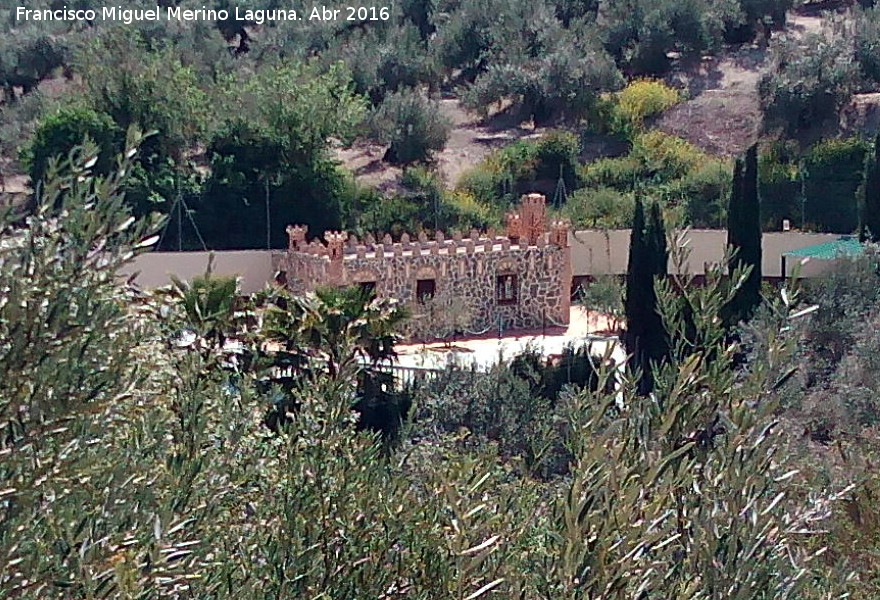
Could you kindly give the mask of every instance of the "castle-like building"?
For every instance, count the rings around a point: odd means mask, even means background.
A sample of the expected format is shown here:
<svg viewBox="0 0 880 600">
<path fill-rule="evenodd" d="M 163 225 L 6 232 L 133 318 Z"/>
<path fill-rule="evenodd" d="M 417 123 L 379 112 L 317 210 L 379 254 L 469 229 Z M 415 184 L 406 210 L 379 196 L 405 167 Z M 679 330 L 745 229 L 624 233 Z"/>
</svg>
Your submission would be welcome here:
<svg viewBox="0 0 880 600">
<path fill-rule="evenodd" d="M 506 216 L 506 235 L 501 236 L 492 230 L 482 233 L 472 230 L 467 238 L 456 232 L 449 240 L 439 230 L 430 241 L 424 232 L 415 239 L 404 233 L 396 244 L 387 233 L 379 244 L 369 235 L 362 241 L 339 232 L 325 232 L 323 243 L 316 238 L 307 243 L 307 226 L 288 225 L 289 247 L 279 266 L 290 289 L 296 293 L 305 293 L 321 286 L 344 286 L 359 285 L 370 290 L 381 298 L 392 298 L 411 306 L 415 315 L 429 298 L 456 298 L 467 301 L 470 331 L 540 327 L 544 325 L 567 325 L 569 321 L 572 273 L 569 223 L 564 221 L 548 222 L 545 196 L 538 194 L 522 196 L 518 210 Z"/>
</svg>

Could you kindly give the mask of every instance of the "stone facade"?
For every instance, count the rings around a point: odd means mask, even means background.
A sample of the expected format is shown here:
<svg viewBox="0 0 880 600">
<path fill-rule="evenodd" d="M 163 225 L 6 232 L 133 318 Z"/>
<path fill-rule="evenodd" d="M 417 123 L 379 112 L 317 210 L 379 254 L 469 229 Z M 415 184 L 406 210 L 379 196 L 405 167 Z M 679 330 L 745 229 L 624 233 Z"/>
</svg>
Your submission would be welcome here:
<svg viewBox="0 0 880 600">
<path fill-rule="evenodd" d="M 538 194 L 523 196 L 518 212 L 507 215 L 507 233 L 500 237 L 492 231 L 481 233 L 473 230 L 467 238 L 456 232 L 450 240 L 439 231 L 431 241 L 423 232 L 415 240 L 405 233 L 397 244 L 387 234 L 379 244 L 369 236 L 361 243 L 353 236 L 348 237 L 338 232 L 324 232 L 324 243 L 317 240 L 306 241 L 307 227 L 288 226 L 289 248 L 281 266 L 291 291 L 302 293 L 323 285 L 363 285 L 372 288 L 378 297 L 391 298 L 411 305 L 415 314 L 419 313 L 420 301 L 426 296 L 466 299 L 471 317 L 469 331 L 481 331 L 496 328 L 513 329 L 568 324 L 572 273 L 568 222 L 547 223 L 545 197 Z"/>
</svg>

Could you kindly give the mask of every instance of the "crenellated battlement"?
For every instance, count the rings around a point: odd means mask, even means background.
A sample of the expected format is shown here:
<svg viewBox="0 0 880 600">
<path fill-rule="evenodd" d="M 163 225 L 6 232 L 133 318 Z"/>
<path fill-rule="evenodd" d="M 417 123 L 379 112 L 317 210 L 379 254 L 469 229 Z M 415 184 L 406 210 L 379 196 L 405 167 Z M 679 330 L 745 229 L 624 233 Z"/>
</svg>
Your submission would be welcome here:
<svg viewBox="0 0 880 600">
<path fill-rule="evenodd" d="M 423 231 L 414 237 L 407 233 L 402 234 L 399 242 L 393 242 L 390 234 L 384 234 L 380 243 L 369 233 L 360 241 L 357 236 L 338 231 L 325 231 L 323 243 L 317 238 L 306 244 L 307 225 L 288 225 L 287 232 L 290 238 L 289 249 L 293 252 L 325 257 L 332 261 L 344 260 L 351 258 L 407 256 L 419 254 L 445 255 L 481 253 L 499 250 L 508 251 L 512 248 L 543 247 L 549 244 L 567 248 L 570 225 L 567 221 L 553 221 L 548 229 L 546 219 L 546 200 L 542 194 L 530 194 L 522 197 L 520 210 L 506 214 L 506 237 L 499 237 L 493 228 L 483 232 L 472 229 L 465 238 L 461 231 L 453 231 L 451 238 L 439 229 L 431 238 Z"/>
<path fill-rule="evenodd" d="M 399 242 L 393 242 L 389 236 L 385 236 L 381 243 L 371 242 L 368 235 L 361 242 L 356 235 L 348 235 L 337 232 L 324 234 L 325 244 L 316 238 L 309 243 L 298 242 L 294 253 L 323 257 L 329 260 L 345 260 L 367 256 L 392 256 L 420 254 L 444 254 L 449 255 L 466 252 L 471 249 L 476 252 L 489 252 L 500 249 L 508 250 L 519 245 L 506 238 L 499 238 L 492 232 L 472 232 L 467 238 L 456 232 L 452 238 L 447 237 L 441 230 L 430 238 L 423 232 L 415 239 L 404 233 Z M 541 245 L 539 240 L 533 245 Z"/>
</svg>

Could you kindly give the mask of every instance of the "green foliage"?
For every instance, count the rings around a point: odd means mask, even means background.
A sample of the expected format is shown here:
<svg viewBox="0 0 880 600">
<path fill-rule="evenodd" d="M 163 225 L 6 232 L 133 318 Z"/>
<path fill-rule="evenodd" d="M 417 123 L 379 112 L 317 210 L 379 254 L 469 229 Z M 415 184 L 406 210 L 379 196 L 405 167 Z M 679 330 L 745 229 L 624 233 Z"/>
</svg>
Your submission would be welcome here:
<svg viewBox="0 0 880 600">
<path fill-rule="evenodd" d="M 352 140 L 365 115 L 366 108 L 363 99 L 353 93 L 350 75 L 341 64 L 334 65 L 325 72 L 319 71 L 316 67 L 299 63 L 276 65 L 266 65 L 251 76 L 239 75 L 224 82 L 226 96 L 224 108 L 233 119 L 246 118 L 264 126 L 286 144 L 288 161 L 307 160 L 324 151 L 329 138 L 338 138 L 344 142 Z"/>
<path fill-rule="evenodd" d="M 724 225 L 726 213 L 726 201 L 730 192 L 730 169 L 728 161 L 711 159 L 702 163 L 668 186 L 666 193 L 668 201 L 673 204 L 683 206 L 686 222 L 689 226 L 699 228 L 719 228 Z"/>
<path fill-rule="evenodd" d="M 649 176 L 665 181 L 681 177 L 687 173 L 699 167 L 706 158 L 705 154 L 685 140 L 662 132 L 658 130 L 654 130 L 636 137 L 633 142 L 632 156 L 643 165 Z"/>
<path fill-rule="evenodd" d="M 405 17 L 411 21 L 418 29 L 422 39 L 428 39 L 431 34 L 435 31 L 434 20 L 434 16 L 437 9 L 437 0 L 406 0 L 403 4 L 402 10 Z"/>
<path fill-rule="evenodd" d="M 564 419 L 561 407 L 557 410 L 549 397 L 534 393 L 540 389 L 544 370 L 543 359 L 533 352 L 526 352 L 513 358 L 510 365 L 500 364 L 487 373 L 453 367 L 444 370 L 435 380 L 423 383 L 414 389 L 414 404 L 413 425 L 415 430 L 434 439 L 465 430 L 467 438 L 458 443 L 472 445 L 497 444 L 499 455 L 507 460 L 521 460 L 525 471 L 544 478 L 567 473 L 570 456 L 564 446 L 564 439 L 555 423 Z"/>
<path fill-rule="evenodd" d="M 426 52 L 420 29 L 412 24 L 394 28 L 370 28 L 357 33 L 341 44 L 332 46 L 322 54 L 321 59 L 331 65 L 336 61 L 342 61 L 351 73 L 354 89 L 358 94 L 366 96 L 374 107 L 380 105 L 389 94 L 424 85 L 435 88 L 439 75 L 434 57 Z M 410 5 L 417 10 L 416 5 L 425 3 L 421 0 L 413 0 Z"/>
<path fill-rule="evenodd" d="M 866 142 L 857 138 L 823 140 L 810 147 L 805 154 L 803 164 L 805 183 L 805 212 L 808 223 L 813 223 L 822 231 L 851 234 L 857 229 L 859 221 L 859 201 L 857 197 L 858 191 L 863 179 L 865 159 L 870 147 Z"/>
<path fill-rule="evenodd" d="M 781 127 L 789 133 L 815 126 L 834 116 L 855 90 L 859 75 L 859 68 L 849 48 L 849 40 L 839 35 L 809 34 L 799 42 L 784 39 L 772 45 L 771 50 L 773 68 L 761 78 L 758 88 L 767 127 Z"/>
<path fill-rule="evenodd" d="M 696 56 L 718 48 L 722 40 L 725 22 L 735 19 L 737 8 L 730 3 L 717 3 L 704 0 L 687 0 L 676 2 L 665 0 L 636 1 L 629 0 L 621 2 L 602 3 L 599 8 L 599 19 L 603 24 L 607 49 L 629 74 L 663 74 L 672 65 L 667 53 L 677 51 L 686 56 Z"/>
<path fill-rule="evenodd" d="M 605 228 L 609 229 L 624 228 L 630 225 L 634 207 L 634 198 L 633 194 L 606 187 L 598 188 L 584 188 L 577 190 L 570 195 L 562 211 L 575 228 Z"/>
<path fill-rule="evenodd" d="M 578 186 L 578 176 L 580 145 L 577 136 L 569 132 L 559 131 L 551 131 L 540 138 L 535 145 L 535 179 L 558 180 L 561 176 L 568 190 Z"/>
<path fill-rule="evenodd" d="M 711 158 L 685 140 L 655 130 L 636 135 L 630 153 L 622 157 L 600 159 L 587 164 L 581 170 L 581 178 L 586 190 L 596 190 L 579 192 L 589 199 L 595 192 L 605 203 L 610 196 L 603 188 L 612 188 L 624 196 L 639 192 L 650 195 L 662 202 L 665 208 L 675 210 L 681 214 L 689 225 L 697 227 L 718 227 L 723 218 L 725 201 L 728 194 L 729 184 L 726 161 Z"/>
<path fill-rule="evenodd" d="M 880 238 L 880 134 L 874 141 L 873 154 L 866 153 L 864 175 L 861 191 L 862 195 L 860 226 L 860 238 L 867 239 L 877 242 Z"/>
<path fill-rule="evenodd" d="M 394 346 L 398 339 L 397 329 L 407 316 L 406 309 L 392 301 L 369 298 L 358 286 L 340 289 L 321 289 L 315 292 L 314 298 L 307 298 L 304 313 L 302 338 L 311 345 L 313 350 L 327 354 L 330 377 L 339 375 L 353 361 L 363 359 L 372 367 L 396 357 Z"/>
<path fill-rule="evenodd" d="M 701 151 L 683 139 L 662 132 L 657 129 L 635 136 L 630 154 L 625 157 L 600 159 L 585 166 L 582 172 L 583 182 L 588 186 L 608 186 L 623 190 L 631 190 L 646 183 L 665 183 L 682 177 L 704 165 L 708 157 Z"/>
<path fill-rule="evenodd" d="M 341 198 L 346 188 L 344 176 L 332 161 L 324 157 L 322 148 L 318 148 L 313 155 L 301 154 L 286 135 L 255 122 L 233 121 L 216 133 L 209 148 L 212 169 L 199 202 L 192 207 L 196 212 L 194 217 L 208 246 L 213 249 L 226 248 L 265 248 L 267 241 L 267 226 L 271 246 L 277 248 L 286 247 L 287 241 L 284 230 L 285 224 L 300 223 L 308 225 L 311 231 L 321 234 L 326 230 L 341 228 Z M 268 201 L 269 206 L 268 223 L 266 205 Z"/>
<path fill-rule="evenodd" d="M 20 161 L 25 158 L 24 152 L 31 140 L 33 132 L 37 122 L 46 111 L 47 101 L 39 91 L 35 91 L 15 102 L 0 105 L 0 152 L 13 160 L 12 164 L 21 168 L 23 173 L 27 169 L 25 165 L 16 165 L 15 160 Z"/>
<path fill-rule="evenodd" d="M 854 27 L 851 33 L 853 40 L 856 60 L 860 68 L 863 81 L 874 86 L 880 86 L 880 5 L 876 5 L 870 8 L 855 9 L 853 16 Z"/>
<path fill-rule="evenodd" d="M 465 191 L 453 190 L 444 194 L 443 201 L 444 206 L 451 214 L 447 224 L 441 224 L 441 228 L 463 231 L 468 231 L 472 229 L 483 231 L 491 227 L 500 225 L 501 219 L 500 211 L 495 207 L 481 203 L 476 197 Z"/>
<path fill-rule="evenodd" d="M 880 287 L 878 281 L 880 263 L 875 251 L 861 259 L 841 262 L 837 267 L 821 277 L 810 281 L 805 286 L 805 300 L 818 306 L 818 310 L 805 327 L 802 335 L 805 352 L 805 387 L 824 386 L 846 355 L 856 345 L 856 339 L 874 313 L 880 298 Z"/>
<path fill-rule="evenodd" d="M 466 35 L 475 36 L 466 42 L 456 38 L 468 51 L 470 61 L 478 61 L 472 67 L 476 72 L 473 82 L 461 97 L 465 106 L 485 112 L 490 104 L 510 100 L 516 105 L 522 118 L 544 123 L 559 118 L 576 120 L 587 115 L 597 100 L 600 92 L 621 86 L 621 76 L 614 63 L 601 46 L 595 30 L 587 27 L 563 29 L 543 3 L 518 2 L 499 13 L 482 16 L 488 21 L 483 32 L 469 31 Z M 480 25 L 473 22 L 461 28 L 472 28 Z"/>
<path fill-rule="evenodd" d="M 618 329 L 625 316 L 624 305 L 624 288 L 619 277 L 611 275 L 600 275 L 578 288 L 578 302 L 588 310 L 597 312 L 610 319 L 612 329 Z"/>
<path fill-rule="evenodd" d="M 43 179 L 53 158 L 63 160 L 76 147 L 80 146 L 87 137 L 99 147 L 98 161 L 92 168 L 93 172 L 102 175 L 108 174 L 113 167 L 113 160 L 121 145 L 122 132 L 108 115 L 83 107 L 60 108 L 57 112 L 44 116 L 36 129 L 29 145 L 23 153 L 23 162 L 27 168 L 31 181 L 35 183 Z"/>
<path fill-rule="evenodd" d="M 88 93 L 87 98 L 97 111 L 110 115 L 117 127 L 124 131 L 134 124 L 146 131 L 155 131 L 156 135 L 149 139 L 143 151 L 145 159 L 155 154 L 180 162 L 186 149 L 192 146 L 207 129 L 210 110 L 209 100 L 192 69 L 186 66 L 170 51 L 148 51 L 142 39 L 128 31 L 116 29 L 97 37 L 79 51 L 75 59 L 77 68 L 82 75 Z M 95 60 L 96 56 L 107 57 L 103 60 Z"/>
<path fill-rule="evenodd" d="M 195 277 L 189 281 L 183 281 L 172 275 L 172 292 L 179 297 L 182 310 L 186 316 L 186 324 L 199 340 L 204 340 L 214 349 L 222 349 L 227 339 L 236 333 L 231 327 L 234 322 L 235 310 L 239 292 L 239 283 L 236 277 L 212 277 L 213 254 L 205 276 Z"/>
<path fill-rule="evenodd" d="M 448 139 L 451 128 L 451 121 L 441 114 L 439 102 L 432 101 L 416 90 L 408 89 L 388 95 L 370 118 L 372 134 L 380 143 L 390 144 L 384 159 L 391 163 L 405 165 L 429 160 L 434 152 L 442 150 Z"/>
<path fill-rule="evenodd" d="M 622 191 L 627 191 L 635 189 L 639 183 L 648 179 L 649 174 L 645 165 L 633 153 L 625 156 L 614 158 L 602 158 L 584 165 L 581 172 L 581 179 L 586 187 L 610 187 Z"/>
<path fill-rule="evenodd" d="M 296 64 L 264 68 L 242 81 L 230 79 L 224 83 L 229 118 L 213 137 L 208 149 L 212 168 L 195 218 L 210 248 L 253 248 L 266 246 L 266 228 L 269 227 L 269 242 L 272 247 L 286 247 L 284 225 L 303 222 L 314 232 L 341 228 L 343 203 L 348 187 L 345 177 L 328 155 L 327 146 L 330 137 L 344 139 L 353 135 L 364 114 L 364 102 L 352 94 L 349 77 L 339 65 L 322 74 L 314 68 Z"/>
<path fill-rule="evenodd" d="M 398 194 L 390 197 L 376 196 L 363 206 L 363 211 L 358 220 L 356 228 L 361 235 L 370 233 L 381 238 L 387 232 L 396 240 L 404 233 L 412 234 L 422 231 L 452 230 L 467 231 L 474 228 L 484 230 L 499 223 L 501 215 L 497 206 L 484 204 L 468 191 L 445 189 L 443 181 L 437 173 L 425 167 L 408 167 L 402 175 L 400 183 L 402 188 Z"/>
<path fill-rule="evenodd" d="M 440 340 L 449 345 L 459 336 L 464 334 L 469 328 L 473 321 L 474 311 L 474 299 L 463 296 L 453 296 L 441 288 L 440 292 L 419 301 L 418 305 L 412 320 L 409 324 L 409 334 L 412 339 L 428 342 Z"/>
<path fill-rule="evenodd" d="M 5 45 L 0 51 L 0 82 L 7 100 L 15 101 L 17 97 L 15 88 L 20 88 L 25 96 L 34 91 L 40 82 L 50 77 L 57 69 L 69 66 L 69 47 L 65 39 L 59 36 L 54 36 L 44 29 L 26 27 L 9 33 Z"/>
<path fill-rule="evenodd" d="M 2 437 L 4 444 L 18 444 L 39 435 L 41 424 L 69 411 L 88 410 L 91 403 L 102 403 L 122 392 L 137 378 L 130 362 L 131 350 L 143 330 L 123 307 L 132 297 L 111 286 L 116 270 L 132 258 L 132 246 L 147 236 L 151 228 L 130 218 L 120 191 L 127 160 L 106 178 L 94 179 L 87 167 L 99 153 L 98 147 L 89 143 L 70 153 L 70 157 L 53 165 L 36 201 L 37 213 L 28 219 L 26 228 L 14 227 L 14 216 L 8 210 L 3 212 L 2 249 L 4 303 L 0 304 L 0 326 L 4 343 L 0 346 L 3 380 L 0 390 L 0 412 L 3 416 Z M 127 147 L 136 148 L 136 138 L 130 137 Z M 62 217 L 55 216 L 60 205 Z M 156 242 L 153 237 L 145 245 Z"/>
<path fill-rule="evenodd" d="M 794 8 L 795 0 L 738 0 L 743 14 L 743 23 L 749 25 L 759 21 L 770 22 L 776 29 L 780 29 L 786 24 L 786 12 Z"/>
<path fill-rule="evenodd" d="M 803 204 L 804 178 L 805 174 L 802 169 L 802 160 L 794 143 L 777 142 L 763 148 L 759 156 L 758 175 L 761 200 L 762 226 L 765 231 L 781 231 L 783 219 L 788 219 L 793 226 L 802 227 L 801 223 Z"/>
<path fill-rule="evenodd" d="M 486 205 L 504 206 L 515 200 L 520 194 L 534 191 L 535 181 L 543 180 L 555 183 L 561 175 L 569 192 L 579 187 L 578 177 L 579 163 L 578 158 L 580 149 L 577 137 L 568 132 L 552 131 L 535 141 L 519 140 L 493 153 L 482 163 L 462 175 L 457 188 L 471 195 L 480 203 Z"/>
<path fill-rule="evenodd" d="M 616 129 L 629 136 L 642 129 L 646 119 L 658 115 L 680 102 L 681 97 L 678 91 L 657 80 L 647 79 L 638 79 L 631 82 L 622 90 L 614 95 L 613 106 L 613 119 Z"/>
</svg>

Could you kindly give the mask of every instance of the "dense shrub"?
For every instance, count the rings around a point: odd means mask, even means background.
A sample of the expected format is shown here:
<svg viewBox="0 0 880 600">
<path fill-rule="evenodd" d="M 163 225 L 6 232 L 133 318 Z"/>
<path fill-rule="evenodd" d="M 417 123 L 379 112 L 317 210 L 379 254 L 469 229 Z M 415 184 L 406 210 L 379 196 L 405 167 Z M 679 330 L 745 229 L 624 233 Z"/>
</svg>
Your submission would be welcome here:
<svg viewBox="0 0 880 600">
<path fill-rule="evenodd" d="M 54 36 L 45 28 L 15 28 L 7 34 L 8 45 L 2 49 L 2 60 L 0 60 L 0 84 L 7 100 L 16 101 L 16 88 L 20 88 L 25 96 L 34 91 L 40 82 L 51 76 L 56 69 L 69 67 L 70 59 L 70 48 L 68 40 L 62 36 Z"/>
<path fill-rule="evenodd" d="M 105 175 L 112 169 L 114 159 L 121 146 L 123 134 L 109 115 L 81 106 L 60 109 L 56 112 L 46 116 L 40 121 L 28 146 L 22 153 L 23 162 L 34 185 L 44 178 L 50 159 L 66 159 L 69 152 L 82 144 L 85 138 L 89 138 L 97 145 L 99 152 L 93 169 L 95 173 Z"/>
<path fill-rule="evenodd" d="M 630 135 L 640 130 L 643 126 L 646 119 L 659 114 L 677 104 L 682 99 L 679 92 L 660 81 L 648 79 L 639 79 L 632 82 L 619 92 L 614 95 L 613 106 L 613 119 L 617 129 L 626 134 Z"/>
<path fill-rule="evenodd" d="M 444 194 L 443 203 L 450 216 L 449 221 L 440 224 L 441 228 L 469 231 L 475 228 L 482 231 L 501 223 L 501 211 L 496 207 L 479 202 L 475 196 L 465 191 L 459 190 L 453 190 Z"/>
<path fill-rule="evenodd" d="M 804 157 L 803 166 L 804 170 L 805 216 L 807 224 L 812 224 L 820 230 L 837 233 L 852 233 L 857 229 L 859 221 L 859 204 L 857 193 L 862 182 L 865 157 L 870 147 L 868 143 L 858 138 L 824 140 L 809 148 Z"/>
<path fill-rule="evenodd" d="M 801 159 L 794 143 L 777 142 L 764 148 L 759 156 L 759 188 L 761 200 L 762 226 L 767 231 L 781 231 L 783 219 L 788 219 L 793 227 L 803 227 L 802 221 L 806 216 L 802 215 L 803 203 L 803 172 L 801 168 Z"/>
<path fill-rule="evenodd" d="M 624 304 L 625 284 L 624 279 L 620 276 L 607 274 L 591 277 L 590 281 L 581 285 L 577 291 L 578 303 L 589 311 L 596 311 L 609 320 L 608 327 L 619 334 L 625 319 L 625 308 Z"/>
<path fill-rule="evenodd" d="M 559 119 L 576 120 L 588 114 L 601 92 L 619 87 L 622 83 L 622 78 L 613 61 L 604 49 L 594 28 L 582 26 L 564 30 L 544 3 L 517 3 L 501 15 L 492 15 L 495 22 L 491 27 L 489 50 L 482 53 L 483 67 L 461 96 L 465 106 L 485 112 L 491 103 L 512 100 L 522 119 L 533 119 L 537 124 Z"/>
<path fill-rule="evenodd" d="M 631 152 L 625 157 L 600 159 L 585 166 L 582 171 L 582 179 L 586 185 L 610 186 L 620 189 L 632 189 L 638 184 L 667 182 L 681 177 L 700 166 L 708 159 L 705 154 L 685 140 L 656 130 L 640 134 L 634 138 Z"/>
<path fill-rule="evenodd" d="M 644 163 L 630 153 L 629 155 L 615 158 L 603 158 L 584 165 L 581 171 L 581 179 L 586 187 L 611 187 L 622 191 L 634 189 L 640 181 L 647 179 L 649 174 Z"/>
<path fill-rule="evenodd" d="M 429 160 L 434 152 L 442 150 L 448 139 L 452 124 L 440 111 L 439 103 L 429 99 L 421 92 L 411 89 L 407 89 L 388 95 L 370 118 L 373 135 L 380 142 L 390 144 L 384 159 L 393 164 L 409 164 Z"/>
<path fill-rule="evenodd" d="M 611 187 L 629 199 L 626 205 L 631 207 L 631 193 L 635 191 L 653 197 L 691 226 L 704 227 L 718 227 L 723 217 L 730 183 L 729 167 L 725 161 L 713 159 L 683 139 L 655 130 L 635 135 L 630 153 L 621 157 L 599 159 L 582 167 L 581 179 L 586 189 L 600 190 Z M 608 191 L 603 191 L 594 199 L 591 192 L 584 192 L 577 202 L 580 207 L 598 201 L 608 206 Z M 615 217 L 612 222 L 621 222 Z"/>
<path fill-rule="evenodd" d="M 440 75 L 433 56 L 426 52 L 418 29 L 410 24 L 395 28 L 372 28 L 362 31 L 357 31 L 343 43 L 332 46 L 320 55 L 322 62 L 330 66 L 340 59 L 351 73 L 355 91 L 368 97 L 373 106 L 379 106 L 389 94 L 415 87 L 426 86 L 435 87 Z"/>
<path fill-rule="evenodd" d="M 787 12 L 795 6 L 797 0 L 739 0 L 739 13 L 733 18 L 729 17 L 725 24 L 725 40 L 731 43 L 744 43 L 753 40 L 759 32 L 766 42 L 766 34 L 773 30 L 782 30 L 786 23 Z"/>
<path fill-rule="evenodd" d="M 772 69 L 761 78 L 758 87 L 767 127 L 783 127 L 788 132 L 813 127 L 836 115 L 840 107 L 848 100 L 858 84 L 859 68 L 853 57 L 850 40 L 840 35 L 810 34 L 799 42 L 784 38 L 772 46 Z"/>
<path fill-rule="evenodd" d="M 668 54 L 674 50 L 687 57 L 700 55 L 720 47 L 725 23 L 736 18 L 738 11 L 734 3 L 716 3 L 703 0 L 686 0 L 673 2 L 668 0 L 625 0 L 625 1 L 601 3 L 599 9 L 599 19 L 605 35 L 607 49 L 627 73 L 655 75 L 665 73 L 673 63 Z"/>
<path fill-rule="evenodd" d="M 577 228 L 624 228 L 630 226 L 634 205 L 634 195 L 629 192 L 622 192 L 614 188 L 606 187 L 597 188 L 581 188 L 570 194 L 562 212 L 572 223 Z"/>
<path fill-rule="evenodd" d="M 649 177 L 662 181 L 666 181 L 681 177 L 702 164 L 707 158 L 703 152 L 685 140 L 662 132 L 658 130 L 654 130 L 635 137 L 630 155 L 642 164 Z"/>
<path fill-rule="evenodd" d="M 389 233 L 398 240 L 403 233 L 413 234 L 422 231 L 451 230 L 468 231 L 473 228 L 482 230 L 500 223 L 499 207 L 482 203 L 472 194 L 463 190 L 447 190 L 438 174 L 423 167 L 412 167 L 405 170 L 401 178 L 401 191 L 387 198 L 377 194 L 361 205 L 359 216 L 353 221 L 353 227 L 360 236 L 369 233 L 380 236 Z"/>
<path fill-rule="evenodd" d="M 578 173 L 580 169 L 578 160 L 579 142 L 576 136 L 568 132 L 552 131 L 537 140 L 519 140 L 493 153 L 483 162 L 464 174 L 459 181 L 459 188 L 466 191 L 483 204 L 501 206 L 511 203 L 522 193 L 534 191 L 534 185 L 538 180 L 556 182 L 561 175 L 568 191 L 576 189 L 580 184 Z"/>
<path fill-rule="evenodd" d="M 731 165 L 726 161 L 713 159 L 699 164 L 680 178 L 667 186 L 665 193 L 668 203 L 680 207 L 688 226 L 700 228 L 722 228 L 726 220 L 727 202 L 731 184 Z"/>
<path fill-rule="evenodd" d="M 342 224 L 342 195 L 346 188 L 345 176 L 333 162 L 321 155 L 304 157 L 295 162 L 286 162 L 291 155 L 289 141 L 255 122 L 232 122 L 217 133 L 208 149 L 212 168 L 200 201 L 191 208 L 197 213 L 193 216 L 209 248 L 266 248 L 268 231 L 271 247 L 282 248 L 287 246 L 285 224 L 300 223 L 308 225 L 311 231 L 319 235 L 329 229 L 339 229 Z"/>
<path fill-rule="evenodd" d="M 859 333 L 865 329 L 866 320 L 873 314 L 880 299 L 880 286 L 877 281 L 880 270 L 880 262 L 875 252 L 861 259 L 844 261 L 834 269 L 822 277 L 808 282 L 805 288 L 805 300 L 818 305 L 818 312 L 809 322 L 803 333 L 805 354 L 807 359 L 804 363 L 806 387 L 824 386 L 843 359 L 852 348 Z"/>
<path fill-rule="evenodd" d="M 553 131 L 543 136 L 536 142 L 534 179 L 557 180 L 561 177 L 569 190 L 575 189 L 578 184 L 579 156 L 580 149 L 578 137 L 569 132 Z"/>
<path fill-rule="evenodd" d="M 855 58 L 860 68 L 864 86 L 870 89 L 877 89 L 880 85 L 880 4 L 872 8 L 862 9 L 855 9 L 853 16 L 854 25 L 851 31 L 855 52 Z"/>
</svg>

